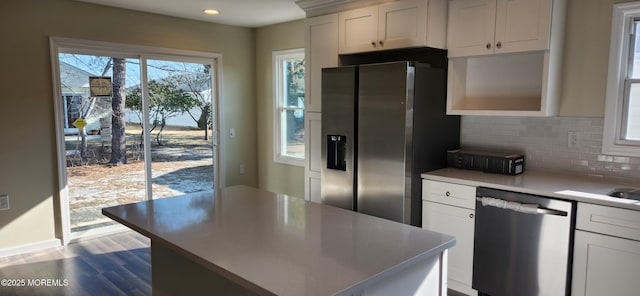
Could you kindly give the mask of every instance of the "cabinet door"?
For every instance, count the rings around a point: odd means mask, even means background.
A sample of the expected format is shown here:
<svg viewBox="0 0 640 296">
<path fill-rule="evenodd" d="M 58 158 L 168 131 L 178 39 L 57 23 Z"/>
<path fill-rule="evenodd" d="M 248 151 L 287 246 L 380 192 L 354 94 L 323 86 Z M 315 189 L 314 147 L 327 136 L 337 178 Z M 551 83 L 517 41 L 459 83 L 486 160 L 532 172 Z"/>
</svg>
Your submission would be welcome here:
<svg viewBox="0 0 640 296">
<path fill-rule="evenodd" d="M 519 52 L 523 51 L 544 50 L 549 49 L 550 30 L 551 20 L 552 0 L 498 0 L 496 8 L 495 51 L 497 53 Z"/>
<path fill-rule="evenodd" d="M 448 34 L 447 45 L 449 57 L 457 57 L 494 54 L 494 49 L 495 16 L 496 10 L 496 4 L 495 0 L 454 0 L 449 2 L 449 11 Z"/>
<path fill-rule="evenodd" d="M 321 201 L 320 189 L 321 173 L 321 114 L 316 112 L 307 112 L 305 114 L 305 153 L 306 157 L 305 164 L 305 199 L 320 203 Z"/>
<path fill-rule="evenodd" d="M 321 69 L 327 67 L 334 67 L 338 66 L 338 14 L 333 14 L 329 15 L 305 19 L 305 56 L 306 62 L 305 85 L 306 91 L 305 106 L 306 110 L 313 112 L 321 112 Z"/>
<path fill-rule="evenodd" d="M 631 240 L 580 231 L 575 231 L 575 238 L 572 287 L 572 295 L 637 295 L 640 290 L 640 283 L 638 279 L 640 274 L 640 242 Z"/>
<path fill-rule="evenodd" d="M 378 49 L 390 49 L 407 47 L 422 46 L 426 45 L 426 39 L 427 19 L 425 11 L 426 5 L 425 0 L 412 0 L 410 1 L 400 1 L 384 3 L 380 5 L 378 11 L 379 15 L 378 28 Z"/>
<path fill-rule="evenodd" d="M 475 295 L 478 293 L 471 288 L 473 267 L 474 220 L 474 211 L 468 209 L 445 205 L 433 202 L 423 201 L 423 211 L 422 228 L 454 236 L 456 239 L 456 245 L 449 250 L 448 263 L 448 287 L 454 290 L 470 295 Z"/>
<path fill-rule="evenodd" d="M 378 5 L 371 6 L 339 13 L 339 38 L 338 47 L 340 55 L 341 54 L 370 51 L 378 49 Z"/>
</svg>

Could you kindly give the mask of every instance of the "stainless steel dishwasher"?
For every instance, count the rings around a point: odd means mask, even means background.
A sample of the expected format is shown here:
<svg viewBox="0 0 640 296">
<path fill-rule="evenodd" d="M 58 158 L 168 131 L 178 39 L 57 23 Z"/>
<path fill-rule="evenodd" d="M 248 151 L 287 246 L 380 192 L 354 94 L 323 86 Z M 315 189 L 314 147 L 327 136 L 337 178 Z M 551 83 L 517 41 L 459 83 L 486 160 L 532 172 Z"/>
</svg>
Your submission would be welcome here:
<svg viewBox="0 0 640 296">
<path fill-rule="evenodd" d="M 571 260 L 571 254 L 573 246 L 573 231 L 575 227 L 575 202 L 552 199 L 545 197 L 479 187 L 477 190 L 472 287 L 482 295 L 500 296 L 511 295 L 525 296 L 530 295 L 570 295 Z"/>
</svg>

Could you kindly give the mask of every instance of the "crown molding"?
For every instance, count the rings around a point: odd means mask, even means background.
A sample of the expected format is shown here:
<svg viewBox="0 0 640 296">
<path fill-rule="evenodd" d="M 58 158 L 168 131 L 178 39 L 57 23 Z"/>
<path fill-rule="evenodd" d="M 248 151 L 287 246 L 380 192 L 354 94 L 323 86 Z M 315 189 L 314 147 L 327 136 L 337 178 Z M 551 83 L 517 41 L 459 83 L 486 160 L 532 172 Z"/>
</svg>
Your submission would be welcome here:
<svg viewBox="0 0 640 296">
<path fill-rule="evenodd" d="M 305 11 L 307 17 L 310 17 L 327 14 L 348 10 L 362 7 L 377 4 L 384 2 L 389 2 L 389 0 L 296 0 L 295 2 L 299 7 Z"/>
</svg>

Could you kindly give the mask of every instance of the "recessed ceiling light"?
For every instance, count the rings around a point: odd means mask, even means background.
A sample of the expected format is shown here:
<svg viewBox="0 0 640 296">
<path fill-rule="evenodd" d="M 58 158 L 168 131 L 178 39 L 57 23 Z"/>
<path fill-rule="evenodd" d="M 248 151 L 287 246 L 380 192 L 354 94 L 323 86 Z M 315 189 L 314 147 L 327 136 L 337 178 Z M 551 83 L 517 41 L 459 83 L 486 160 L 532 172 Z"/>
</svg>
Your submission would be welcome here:
<svg viewBox="0 0 640 296">
<path fill-rule="evenodd" d="M 219 14 L 219 11 L 214 9 L 206 9 L 202 11 L 206 14 L 212 15 L 216 15 Z"/>
</svg>

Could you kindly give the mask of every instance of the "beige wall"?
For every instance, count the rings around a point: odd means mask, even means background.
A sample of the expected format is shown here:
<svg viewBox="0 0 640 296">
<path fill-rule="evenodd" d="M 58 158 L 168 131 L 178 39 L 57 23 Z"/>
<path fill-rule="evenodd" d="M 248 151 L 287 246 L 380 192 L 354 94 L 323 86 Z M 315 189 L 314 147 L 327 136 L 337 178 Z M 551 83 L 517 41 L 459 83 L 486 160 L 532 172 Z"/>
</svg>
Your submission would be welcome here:
<svg viewBox="0 0 640 296">
<path fill-rule="evenodd" d="M 566 25 L 562 91 L 560 111 L 560 116 L 573 116 L 600 117 L 604 116 L 604 107 L 609 53 L 612 7 L 613 3 L 630 2 L 617 0 L 568 0 Z"/>
<path fill-rule="evenodd" d="M 261 189 L 278 192 L 300 197 L 304 197 L 304 168 L 300 167 L 277 163 L 273 162 L 273 119 L 274 115 L 272 51 L 300 48 L 304 48 L 304 22 L 300 20 L 292 22 L 283 23 L 257 29 L 256 36 L 256 74 L 258 133 L 259 184 Z"/>
<path fill-rule="evenodd" d="M 0 49 L 0 140 L 0 194 L 10 194 L 12 210 L 0 211 L 0 249 L 55 238 L 54 199 L 58 192 L 51 76 L 48 40 L 49 36 L 66 37 L 182 49 L 221 53 L 223 57 L 223 86 L 224 122 L 226 129 L 234 127 L 237 133 L 236 139 L 226 139 L 226 183 L 256 185 L 264 189 L 300 196 L 304 194 L 304 168 L 274 163 L 272 130 L 273 114 L 271 51 L 304 47 L 304 26 L 302 20 L 260 28 L 256 30 L 206 23 L 137 12 L 66 0 L 2 0 L 0 4 L 0 33 L 3 39 Z M 603 116 L 606 84 L 611 14 L 612 3 L 629 1 L 609 0 L 568 0 L 568 6 L 561 107 L 560 116 Z M 242 176 L 237 171 L 240 163 L 246 165 L 246 173 Z"/>
<path fill-rule="evenodd" d="M 225 175 L 227 185 L 237 184 L 258 185 L 255 92 L 255 30 L 188 20 L 113 8 L 66 0 L 1 0 L 0 5 L 0 33 L 2 40 L 0 47 L 0 144 L 0 194 L 10 195 L 11 210 L 0 211 L 0 249 L 55 238 L 54 199 L 58 194 L 51 68 L 49 54 L 49 37 L 54 36 L 221 53 L 223 62 L 223 118 L 225 127 L 237 129 L 237 138 L 228 140 L 225 147 L 227 168 Z M 240 162 L 246 164 L 246 174 L 240 175 L 237 169 Z"/>
</svg>

